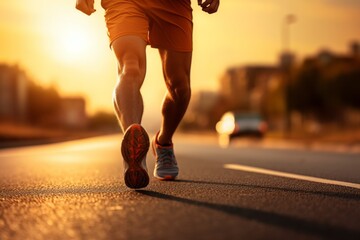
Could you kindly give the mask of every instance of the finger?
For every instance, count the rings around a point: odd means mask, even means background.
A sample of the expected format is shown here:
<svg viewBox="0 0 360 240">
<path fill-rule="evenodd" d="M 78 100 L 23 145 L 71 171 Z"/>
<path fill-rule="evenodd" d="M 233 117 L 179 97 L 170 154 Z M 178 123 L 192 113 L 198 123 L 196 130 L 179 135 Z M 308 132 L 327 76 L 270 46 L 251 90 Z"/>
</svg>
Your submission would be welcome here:
<svg viewBox="0 0 360 240">
<path fill-rule="evenodd" d="M 212 0 L 207 0 L 201 4 L 201 7 L 204 8 L 208 7 L 208 5 L 209 5 L 214 1 Z"/>
<path fill-rule="evenodd" d="M 92 13 L 96 11 L 94 7 L 94 0 L 87 0 L 87 6 L 89 10 L 90 12 L 91 10 L 91 14 Z"/>
<path fill-rule="evenodd" d="M 87 5 L 89 9 L 94 10 L 95 10 L 94 7 L 94 0 L 87 0 Z"/>
<path fill-rule="evenodd" d="M 82 12 L 88 15 L 90 15 L 94 12 L 97 11 L 93 8 L 89 8 L 89 7 L 86 3 L 82 2 L 83 3 L 76 4 L 76 9 L 77 9 Z"/>
<path fill-rule="evenodd" d="M 218 1 L 214 7 L 213 11 L 210 13 L 214 13 L 217 12 L 220 4 Z"/>
<path fill-rule="evenodd" d="M 90 15 L 95 12 L 96 12 L 96 9 L 92 9 L 90 13 L 87 15 Z"/>
<path fill-rule="evenodd" d="M 204 11 L 210 14 L 215 13 L 217 11 L 219 4 L 218 2 L 212 2 L 208 7 L 204 8 L 203 7 L 203 11 Z"/>
<path fill-rule="evenodd" d="M 85 6 L 86 7 L 82 6 L 78 6 L 75 8 L 82 12 L 88 15 L 91 15 L 94 11 L 90 9 Z"/>
<path fill-rule="evenodd" d="M 206 5 L 206 2 L 203 3 L 202 10 L 209 13 L 213 11 L 213 9 L 217 3 L 219 1 L 215 0 L 210 0 L 208 5 L 207 3 Z"/>
</svg>

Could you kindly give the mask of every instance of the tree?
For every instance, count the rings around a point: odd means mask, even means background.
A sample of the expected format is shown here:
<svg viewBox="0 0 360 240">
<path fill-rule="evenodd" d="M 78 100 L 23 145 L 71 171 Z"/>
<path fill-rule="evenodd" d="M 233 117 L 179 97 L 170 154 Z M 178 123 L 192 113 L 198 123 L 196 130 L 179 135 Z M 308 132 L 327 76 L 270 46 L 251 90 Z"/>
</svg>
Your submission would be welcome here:
<svg viewBox="0 0 360 240">
<path fill-rule="evenodd" d="M 298 69 L 290 86 L 290 103 L 291 109 L 299 111 L 304 114 L 311 114 L 322 120 L 336 120 L 337 118 L 341 118 L 344 108 L 349 107 L 360 109 L 360 65 L 355 61 L 345 61 L 337 60 L 324 64 L 323 62 L 316 60 L 311 61 L 305 61 L 303 65 Z"/>
</svg>

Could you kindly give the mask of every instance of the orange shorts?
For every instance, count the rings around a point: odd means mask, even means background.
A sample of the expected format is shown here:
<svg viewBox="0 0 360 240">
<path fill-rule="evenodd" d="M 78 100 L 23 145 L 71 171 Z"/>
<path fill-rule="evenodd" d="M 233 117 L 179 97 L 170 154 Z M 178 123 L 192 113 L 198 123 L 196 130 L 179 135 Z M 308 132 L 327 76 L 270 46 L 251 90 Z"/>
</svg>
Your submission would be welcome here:
<svg viewBox="0 0 360 240">
<path fill-rule="evenodd" d="M 192 33 L 193 29 L 192 16 L 192 10 L 190 0 L 102 0 L 101 4 L 105 11 L 105 19 L 107 27 L 110 44 L 117 38 L 127 35 L 132 35 L 139 36 L 154 48 L 160 48 L 177 51 L 188 52 L 192 52 Z"/>
</svg>

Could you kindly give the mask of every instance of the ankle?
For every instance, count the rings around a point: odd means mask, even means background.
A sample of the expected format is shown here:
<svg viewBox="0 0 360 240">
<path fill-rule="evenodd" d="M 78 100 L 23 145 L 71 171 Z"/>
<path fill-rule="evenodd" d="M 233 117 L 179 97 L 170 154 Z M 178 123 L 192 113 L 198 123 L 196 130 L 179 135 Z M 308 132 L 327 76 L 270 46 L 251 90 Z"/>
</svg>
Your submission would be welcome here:
<svg viewBox="0 0 360 240">
<path fill-rule="evenodd" d="M 156 138 L 155 141 L 156 139 L 156 144 L 157 144 L 164 147 L 168 147 L 173 145 L 172 142 L 172 140 L 171 139 L 167 139 L 165 138 L 161 135 L 159 134 L 161 133 L 158 133 Z"/>
</svg>

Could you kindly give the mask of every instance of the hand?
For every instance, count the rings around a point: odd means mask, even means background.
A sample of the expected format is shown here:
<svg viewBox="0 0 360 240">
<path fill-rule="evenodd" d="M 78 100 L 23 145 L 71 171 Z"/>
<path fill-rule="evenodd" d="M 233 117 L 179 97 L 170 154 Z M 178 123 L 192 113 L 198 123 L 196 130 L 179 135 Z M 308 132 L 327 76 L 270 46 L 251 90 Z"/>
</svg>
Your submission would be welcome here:
<svg viewBox="0 0 360 240">
<path fill-rule="evenodd" d="M 76 9 L 77 9 L 82 12 L 88 15 L 90 15 L 96 11 L 94 8 L 94 0 L 77 0 L 76 3 Z"/>
<path fill-rule="evenodd" d="M 201 6 L 203 11 L 208 13 L 211 14 L 217 12 L 220 2 L 220 0 L 198 0 L 198 5 Z"/>
</svg>

